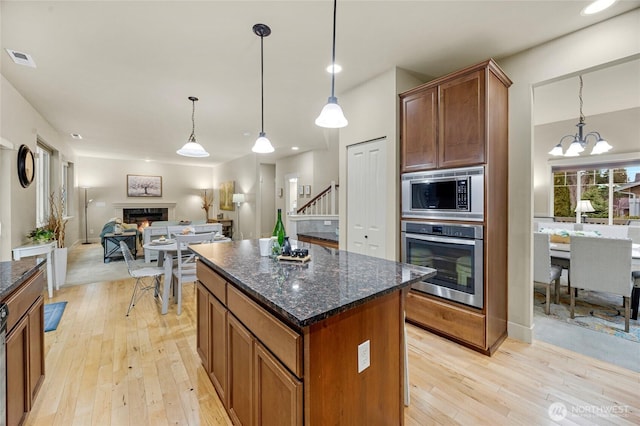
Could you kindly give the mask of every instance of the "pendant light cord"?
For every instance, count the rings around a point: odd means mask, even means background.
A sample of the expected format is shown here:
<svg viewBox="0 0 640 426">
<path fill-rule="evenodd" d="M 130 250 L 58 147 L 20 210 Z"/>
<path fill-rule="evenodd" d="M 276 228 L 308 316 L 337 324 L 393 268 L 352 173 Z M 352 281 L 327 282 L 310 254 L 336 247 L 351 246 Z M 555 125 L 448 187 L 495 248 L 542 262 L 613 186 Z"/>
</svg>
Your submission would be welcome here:
<svg viewBox="0 0 640 426">
<path fill-rule="evenodd" d="M 331 94 L 331 98 L 334 98 L 335 74 L 335 57 L 336 35 L 336 16 L 337 0 L 334 0 L 333 21 L 333 34 L 332 57 L 332 67 Z"/>
<path fill-rule="evenodd" d="M 264 36 L 262 35 L 260 36 L 261 42 L 261 134 L 264 134 L 264 81 L 263 83 L 264 77 L 263 78 L 264 71 L 264 63 L 263 46 L 263 42 Z"/>
<path fill-rule="evenodd" d="M 189 139 L 189 141 L 191 141 L 195 142 L 196 138 L 195 137 L 195 99 L 191 99 L 192 103 L 192 130 L 191 135 Z"/>
</svg>

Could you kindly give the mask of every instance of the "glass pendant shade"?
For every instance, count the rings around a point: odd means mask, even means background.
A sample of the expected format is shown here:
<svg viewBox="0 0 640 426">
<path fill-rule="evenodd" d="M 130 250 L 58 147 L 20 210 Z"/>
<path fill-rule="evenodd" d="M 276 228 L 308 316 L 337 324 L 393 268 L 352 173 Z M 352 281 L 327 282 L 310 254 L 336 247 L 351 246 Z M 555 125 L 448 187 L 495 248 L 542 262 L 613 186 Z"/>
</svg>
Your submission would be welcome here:
<svg viewBox="0 0 640 426">
<path fill-rule="evenodd" d="M 600 138 L 594 146 L 591 152 L 592 156 L 593 155 L 601 154 L 607 152 L 613 148 L 608 142 Z"/>
<path fill-rule="evenodd" d="M 548 152 L 550 155 L 557 156 L 562 156 L 563 154 L 563 149 L 561 144 L 557 144 L 552 150 Z"/>
<path fill-rule="evenodd" d="M 260 132 L 259 136 L 256 141 L 253 147 L 252 146 L 252 151 L 256 153 L 269 153 L 274 152 L 274 148 L 269 140 L 266 136 L 264 132 Z"/>
<path fill-rule="evenodd" d="M 568 148 L 565 154 L 566 157 L 570 157 L 579 156 L 580 153 L 584 151 L 584 147 L 582 145 L 579 141 L 575 140 Z"/>
<path fill-rule="evenodd" d="M 176 151 L 178 155 L 189 157 L 208 157 L 210 154 L 198 143 L 194 141 L 188 141 L 183 147 Z"/>
<path fill-rule="evenodd" d="M 337 97 L 330 97 L 327 104 L 323 108 L 320 114 L 315 120 L 315 124 L 320 127 L 331 128 L 340 128 L 344 127 L 348 125 L 348 121 L 345 117 L 342 109 L 337 102 Z"/>
</svg>

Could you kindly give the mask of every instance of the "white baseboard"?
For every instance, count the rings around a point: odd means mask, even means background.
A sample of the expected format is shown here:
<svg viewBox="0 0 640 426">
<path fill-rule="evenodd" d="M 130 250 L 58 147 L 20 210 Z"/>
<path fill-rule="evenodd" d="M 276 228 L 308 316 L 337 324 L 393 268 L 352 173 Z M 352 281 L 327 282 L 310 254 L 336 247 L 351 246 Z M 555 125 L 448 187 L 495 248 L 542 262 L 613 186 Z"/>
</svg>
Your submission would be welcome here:
<svg viewBox="0 0 640 426">
<path fill-rule="evenodd" d="M 533 337 L 533 330 L 534 326 L 532 323 L 531 327 L 527 327 L 520 324 L 515 323 L 511 322 L 508 322 L 508 336 L 511 338 L 522 341 L 526 343 L 532 343 Z"/>
</svg>

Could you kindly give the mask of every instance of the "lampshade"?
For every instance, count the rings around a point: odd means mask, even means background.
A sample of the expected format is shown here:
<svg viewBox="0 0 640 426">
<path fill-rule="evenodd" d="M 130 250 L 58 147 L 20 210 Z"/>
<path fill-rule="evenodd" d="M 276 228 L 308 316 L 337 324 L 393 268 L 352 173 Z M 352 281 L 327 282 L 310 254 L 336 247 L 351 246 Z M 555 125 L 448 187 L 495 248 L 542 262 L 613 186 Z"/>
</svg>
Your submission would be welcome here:
<svg viewBox="0 0 640 426">
<path fill-rule="evenodd" d="M 590 201 L 591 200 L 580 200 L 576 206 L 575 211 L 575 212 L 579 213 L 583 213 L 594 212 L 595 210 L 592 205 Z"/>
<path fill-rule="evenodd" d="M 244 203 L 245 201 L 245 194 L 241 193 L 236 193 L 232 195 L 232 202 L 238 204 Z"/>
<path fill-rule="evenodd" d="M 183 156 L 192 157 L 208 157 L 209 153 L 196 141 L 195 134 L 195 103 L 199 98 L 191 96 L 187 98 L 192 102 L 192 131 L 189 137 L 188 141 L 183 147 L 176 151 L 176 153 Z"/>
<path fill-rule="evenodd" d="M 345 117 L 343 113 L 342 109 L 337 102 L 337 98 L 333 97 L 330 97 L 327 104 L 323 108 L 319 116 L 315 119 L 315 124 L 321 127 L 330 128 L 340 128 L 344 127 L 348 125 L 348 121 Z"/>
<path fill-rule="evenodd" d="M 266 137 L 265 133 L 261 132 L 254 145 L 251 150 L 256 153 L 270 153 L 274 151 L 274 148 L 267 137 Z"/>
</svg>

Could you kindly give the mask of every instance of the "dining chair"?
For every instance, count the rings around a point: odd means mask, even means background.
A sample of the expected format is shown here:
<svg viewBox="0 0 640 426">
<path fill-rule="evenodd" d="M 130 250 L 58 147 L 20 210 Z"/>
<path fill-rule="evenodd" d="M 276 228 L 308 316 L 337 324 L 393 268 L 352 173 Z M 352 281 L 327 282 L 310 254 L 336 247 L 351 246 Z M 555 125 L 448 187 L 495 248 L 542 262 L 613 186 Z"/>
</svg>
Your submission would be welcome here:
<svg viewBox="0 0 640 426">
<path fill-rule="evenodd" d="M 129 274 L 131 277 L 136 279 L 130 303 L 126 313 L 127 317 L 135 304 L 142 294 L 148 290 L 154 290 L 154 296 L 159 298 L 160 292 L 160 278 L 164 273 L 164 268 L 148 264 L 139 262 L 135 260 L 128 246 L 125 241 L 121 241 L 120 245 Z M 153 283 L 147 284 L 144 280 L 148 278 L 153 278 Z"/>
<path fill-rule="evenodd" d="M 632 291 L 632 241 L 628 239 L 605 238 L 599 237 L 575 236 L 571 238 L 570 271 L 571 281 L 576 288 L 608 293 L 623 296 L 625 313 L 625 332 L 629 332 L 630 308 L 630 299 Z M 570 316 L 574 319 L 575 292 L 571 292 L 570 307 Z"/>
<path fill-rule="evenodd" d="M 181 315 L 182 295 L 182 286 L 184 282 L 196 282 L 196 271 L 195 254 L 188 249 L 188 245 L 213 242 L 217 232 L 210 232 L 208 233 L 181 235 L 179 234 L 175 235 L 177 250 L 177 254 L 174 263 L 172 282 L 174 294 L 176 294 L 177 310 L 177 314 Z"/>
<path fill-rule="evenodd" d="M 188 233 L 191 233 L 191 229 L 194 229 L 189 225 L 169 225 L 171 226 L 167 226 L 167 234 L 168 234 L 167 238 L 173 238 L 178 235 L 181 235 Z M 183 230 L 187 229 L 186 233 Z"/>
<path fill-rule="evenodd" d="M 534 260 L 533 277 L 534 283 L 544 285 L 546 289 L 545 301 L 545 314 L 550 315 L 550 290 L 551 284 L 555 284 L 555 304 L 559 304 L 560 277 L 562 272 L 562 266 L 551 264 L 550 241 L 550 235 L 545 233 L 534 232 Z"/>
</svg>

